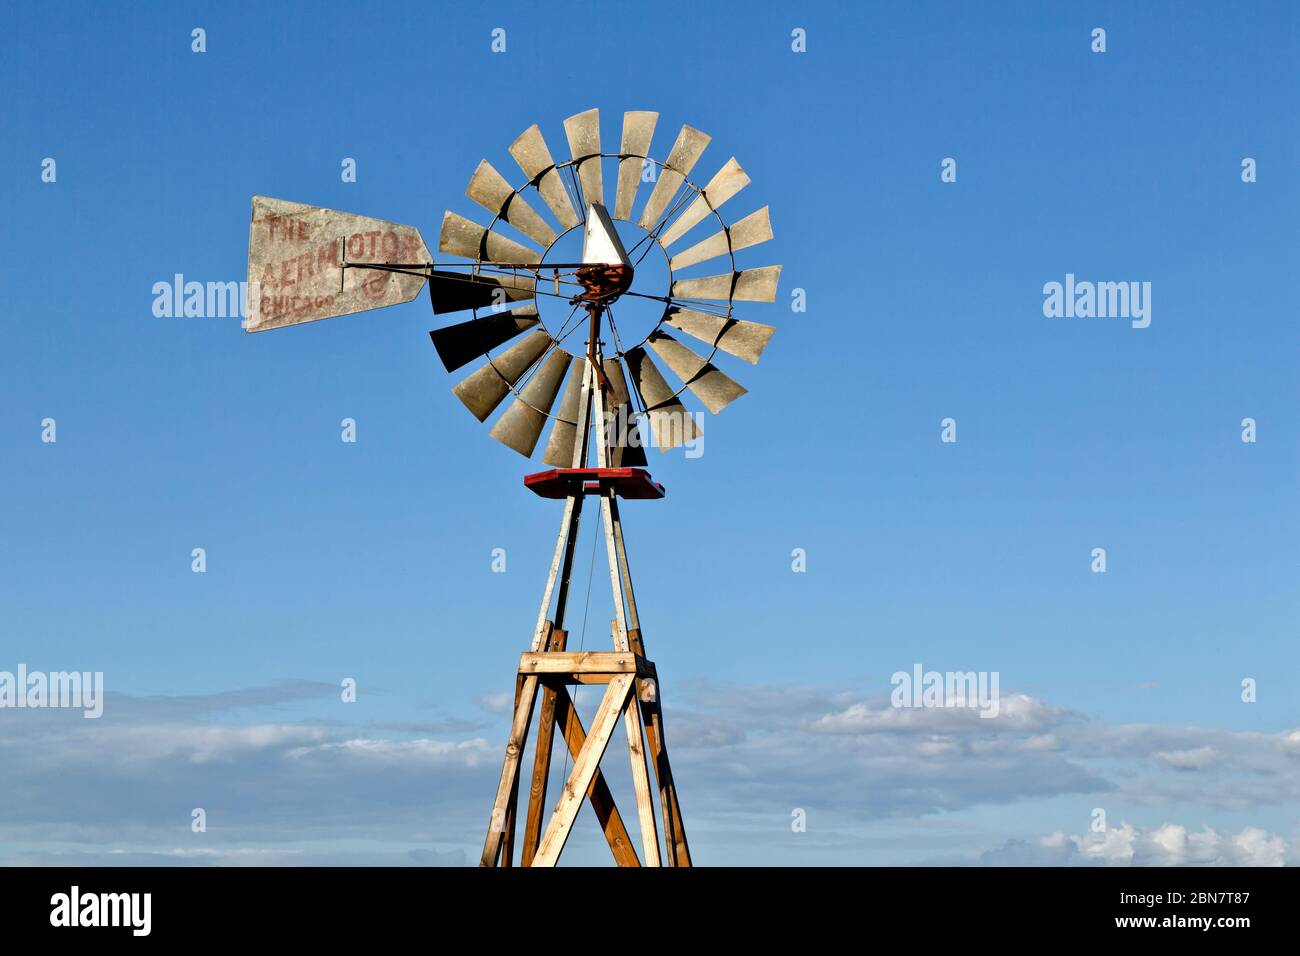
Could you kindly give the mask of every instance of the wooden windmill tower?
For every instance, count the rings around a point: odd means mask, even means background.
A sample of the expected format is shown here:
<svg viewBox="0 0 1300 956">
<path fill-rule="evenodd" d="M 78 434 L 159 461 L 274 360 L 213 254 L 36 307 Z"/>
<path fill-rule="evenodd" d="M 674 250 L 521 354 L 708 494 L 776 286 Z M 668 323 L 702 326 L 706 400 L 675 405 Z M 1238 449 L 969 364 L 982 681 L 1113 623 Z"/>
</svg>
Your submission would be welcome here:
<svg viewBox="0 0 1300 956">
<path fill-rule="evenodd" d="M 489 433 L 530 458 L 549 419 L 553 423 L 541 459 L 552 469 L 526 476 L 524 485 L 540 496 L 564 501 L 560 528 L 530 646 L 521 656 L 516 681 L 512 724 L 480 864 L 512 866 L 518 835 L 523 866 L 555 865 L 584 800 L 589 800 L 619 865 L 692 865 L 667 749 L 656 668 L 647 658 L 619 509 L 619 499 L 663 499 L 664 489 L 645 472 L 644 443 L 665 451 L 697 440 L 702 428 L 680 399 L 688 390 L 714 415 L 746 390 L 712 363 L 721 352 L 754 364 L 773 333 L 773 327 L 733 317 L 734 301 L 774 302 L 781 267 L 740 268 L 736 253 L 773 238 L 766 206 L 729 225 L 717 210 L 750 182 L 733 157 L 702 187 L 688 179 L 711 137 L 684 125 L 661 163 L 649 156 L 658 113 L 627 112 L 618 152 L 602 152 L 598 111 L 593 108 L 563 122 L 572 159 L 556 163 L 537 125 L 528 129 L 508 147 L 525 180 L 516 189 L 485 159 L 474 172 L 466 194 L 493 216 L 486 228 L 449 210 L 443 220 L 438 250 L 463 260 L 436 264 L 415 227 L 256 196 L 250 229 L 248 331 L 260 331 L 407 302 L 427 283 L 435 315 L 471 310 L 474 317 L 429 333 L 448 372 L 486 356 L 487 361 L 452 390 L 480 422 L 513 397 Z M 565 622 L 580 519 L 588 496 L 599 501 L 615 614 L 610 652 L 569 649 Z M 631 764 L 641 851 L 639 856 L 599 766 L 621 723 Z M 625 341 L 614 316 L 614 304 L 635 300 L 655 310 L 644 334 Z M 574 763 L 548 816 L 545 809 L 556 732 Z M 583 684 L 602 685 L 603 695 L 589 727 L 583 727 L 568 688 Z M 656 249 L 662 255 L 663 288 L 639 288 L 645 257 Z M 525 746 L 531 727 L 536 735 L 525 813 L 517 812 Z M 608 166 L 617 182 L 612 211 L 605 206 L 603 170 Z M 642 181 L 655 183 L 635 219 L 632 213 Z M 649 353 L 666 364 L 680 384 L 669 384 Z M 701 352 L 682 344 L 668 329 L 698 340 Z M 539 196 L 553 223 L 528 201 Z M 563 255 L 581 240 L 580 253 Z"/>
</svg>

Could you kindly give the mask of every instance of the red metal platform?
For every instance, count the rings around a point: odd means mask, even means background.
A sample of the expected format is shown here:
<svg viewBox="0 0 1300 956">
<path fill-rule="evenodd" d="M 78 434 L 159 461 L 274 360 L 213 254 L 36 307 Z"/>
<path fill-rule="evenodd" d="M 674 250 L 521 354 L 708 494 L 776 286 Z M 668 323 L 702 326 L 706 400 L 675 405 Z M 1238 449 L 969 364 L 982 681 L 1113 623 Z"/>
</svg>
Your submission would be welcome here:
<svg viewBox="0 0 1300 956">
<path fill-rule="evenodd" d="M 667 493 L 662 485 L 653 481 L 646 470 L 636 468 L 586 468 L 582 469 L 555 469 L 525 476 L 524 485 L 543 498 L 563 499 L 574 493 L 580 484 L 583 494 L 598 494 L 604 488 L 612 487 L 618 497 L 629 499 L 661 499 Z"/>
</svg>

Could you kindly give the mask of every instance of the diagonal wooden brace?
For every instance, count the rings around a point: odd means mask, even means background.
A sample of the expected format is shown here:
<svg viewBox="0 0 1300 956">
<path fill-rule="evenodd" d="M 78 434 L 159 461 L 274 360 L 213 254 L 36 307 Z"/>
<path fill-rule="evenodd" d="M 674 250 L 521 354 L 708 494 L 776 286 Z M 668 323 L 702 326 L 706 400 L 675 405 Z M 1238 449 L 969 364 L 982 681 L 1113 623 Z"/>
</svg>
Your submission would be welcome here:
<svg viewBox="0 0 1300 956">
<path fill-rule="evenodd" d="M 598 768 L 593 777 L 587 795 L 617 864 L 626 867 L 639 867 L 641 864 L 633 847 L 632 841 L 602 773 Z M 556 691 L 555 723 L 560 727 L 570 753 L 576 760 L 586 740 L 586 734 L 581 721 L 567 689 L 561 685 Z"/>
<path fill-rule="evenodd" d="M 591 731 L 575 759 L 573 769 L 562 790 L 561 795 L 543 835 L 537 853 L 533 859 L 533 866 L 554 866 L 570 832 L 583 798 L 587 792 L 615 727 L 632 691 L 635 673 L 620 673 L 612 678 L 593 720 Z M 526 681 L 532 681 L 535 690 L 537 677 L 529 676 Z"/>
</svg>

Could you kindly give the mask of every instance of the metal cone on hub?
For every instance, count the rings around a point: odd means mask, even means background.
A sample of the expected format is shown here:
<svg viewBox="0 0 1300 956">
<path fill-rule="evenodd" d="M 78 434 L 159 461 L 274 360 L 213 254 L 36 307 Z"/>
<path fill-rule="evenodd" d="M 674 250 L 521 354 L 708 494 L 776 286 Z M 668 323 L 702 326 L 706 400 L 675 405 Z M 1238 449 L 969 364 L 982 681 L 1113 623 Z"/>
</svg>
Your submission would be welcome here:
<svg viewBox="0 0 1300 956">
<path fill-rule="evenodd" d="M 586 291 L 579 298 L 583 301 L 604 305 L 611 303 L 630 288 L 634 274 L 634 269 L 605 207 L 599 204 L 589 205 L 583 248 L 583 265 L 577 271 L 577 278 Z"/>
</svg>

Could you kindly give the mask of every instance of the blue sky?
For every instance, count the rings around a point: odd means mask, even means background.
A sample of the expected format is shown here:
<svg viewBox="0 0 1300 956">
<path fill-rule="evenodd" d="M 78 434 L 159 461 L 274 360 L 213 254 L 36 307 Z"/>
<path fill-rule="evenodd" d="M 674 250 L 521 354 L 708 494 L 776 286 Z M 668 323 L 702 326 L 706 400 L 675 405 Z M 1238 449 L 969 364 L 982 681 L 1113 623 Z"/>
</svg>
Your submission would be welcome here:
<svg viewBox="0 0 1300 956">
<path fill-rule="evenodd" d="M 0 513 L 0 669 L 103 670 L 110 697 L 101 722 L 0 710 L 0 747 L 19 784 L 0 793 L 0 860 L 464 862 L 481 842 L 507 724 L 498 707 L 529 638 L 559 512 L 520 487 L 529 463 L 491 440 L 459 404 L 428 340 L 428 301 L 250 337 L 231 319 L 154 317 L 155 281 L 243 279 L 250 196 L 265 194 L 415 225 L 433 248 L 444 207 L 482 220 L 463 188 L 481 157 L 517 178 L 504 147 L 535 121 L 559 154 L 564 117 L 598 106 L 610 142 L 626 109 L 661 112 L 652 152 L 662 158 L 682 122 L 712 134 L 698 179 L 735 154 L 752 178 L 732 218 L 768 203 L 777 237 L 743 264 L 784 264 L 778 302 L 737 311 L 779 329 L 760 366 L 726 366 L 751 392 L 707 424 L 704 456 L 651 455 L 669 498 L 624 508 L 648 648 L 663 677 L 670 743 L 698 863 L 846 863 L 1158 861 L 1171 826 L 1216 831 L 1221 862 L 1295 854 L 1300 776 L 1297 621 L 1297 334 L 1297 13 L 1291 5 L 1129 4 L 665 4 L 394 4 L 368 11 L 325 5 L 16 5 L 0 61 L 8 102 L 0 118 L 6 342 L 0 358 L 4 500 Z M 905 729 L 880 724 L 893 673 L 912 668 L 997 671 L 1016 718 L 998 726 L 924 713 Z M 1045 318 L 1042 287 L 1066 277 L 1152 283 L 1151 327 L 1103 318 Z M 584 646 L 605 647 L 609 607 L 598 566 Z M 1133 830 L 1103 846 L 1084 836 L 1094 807 Z M 573 860 L 604 860 L 589 831 L 577 833 Z M 209 809 L 208 833 L 189 832 L 194 806 Z M 338 702 L 343 677 L 358 680 L 358 703 Z M 1259 680 L 1258 702 L 1241 703 L 1241 678 Z M 791 833 L 791 809 L 808 810 L 808 832 Z M 43 418 L 57 419 L 58 443 L 40 442 Z M 357 420 L 358 442 L 339 441 L 342 418 Z M 791 549 L 807 549 L 807 573 L 791 573 Z M 190 52 L 192 28 L 207 30 L 207 53 Z M 190 572 L 192 548 L 207 550 L 207 573 Z M 1242 418 L 1258 421 L 1258 442 L 1240 441 Z M 1107 574 L 1089 571 L 1095 547 L 1107 549 Z M 939 441 L 943 418 L 957 420 L 957 443 Z M 340 182 L 342 158 L 357 160 L 357 182 Z M 1093 27 L 1107 30 L 1107 52 L 1090 52 Z M 507 53 L 490 52 L 494 27 L 507 30 Z M 1242 158 L 1257 161 L 1258 182 L 1241 182 Z M 943 158 L 957 160 L 957 182 L 940 182 Z M 57 160 L 57 182 L 41 182 L 42 158 Z M 490 573 L 496 547 L 507 549 L 508 572 Z M 793 28 L 807 30 L 807 53 L 791 52 Z M 807 312 L 790 311 L 793 289 L 806 290 Z"/>
</svg>

